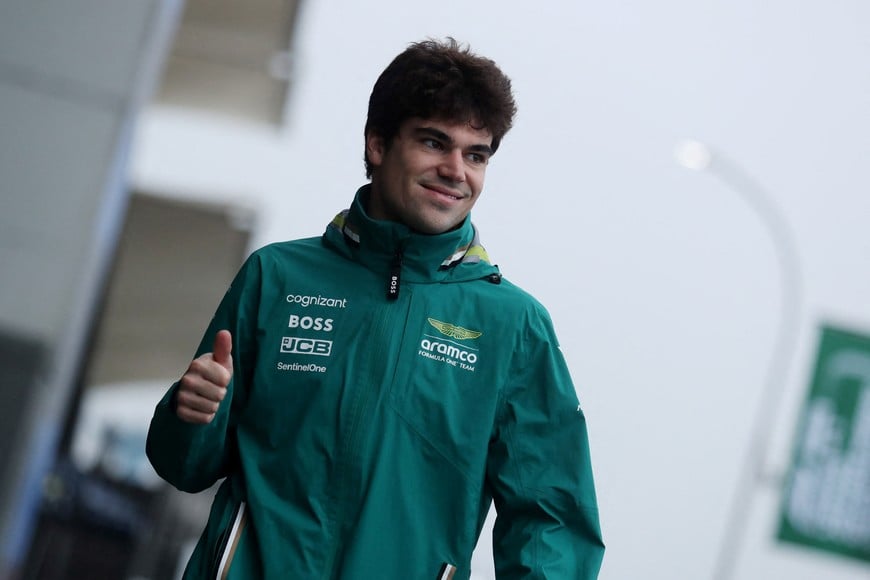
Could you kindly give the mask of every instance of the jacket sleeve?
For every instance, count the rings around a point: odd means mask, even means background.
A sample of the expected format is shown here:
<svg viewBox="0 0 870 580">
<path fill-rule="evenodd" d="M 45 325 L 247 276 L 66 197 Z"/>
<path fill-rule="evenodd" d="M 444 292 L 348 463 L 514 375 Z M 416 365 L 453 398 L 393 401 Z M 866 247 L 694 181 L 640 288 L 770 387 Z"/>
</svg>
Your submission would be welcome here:
<svg viewBox="0 0 870 580">
<path fill-rule="evenodd" d="M 540 313 L 528 323 L 514 356 L 509 383 L 503 391 L 499 414 L 491 442 L 487 470 L 487 481 L 495 503 L 497 514 L 493 536 L 495 566 L 498 580 L 528 579 L 571 580 L 589 580 L 597 578 L 604 550 L 600 529 L 585 419 L 548 315 Z"/>
<path fill-rule="evenodd" d="M 233 375 L 227 389 L 227 393 L 212 421 L 203 425 L 187 423 L 178 418 L 175 411 L 175 400 L 178 383 L 172 385 L 156 407 L 149 429 L 146 445 L 147 456 L 158 474 L 164 479 L 180 490 L 193 493 L 206 489 L 229 473 L 236 461 L 235 428 L 247 397 L 253 365 L 256 358 L 255 340 L 258 300 L 260 289 L 260 270 L 257 256 L 253 255 L 242 267 L 224 296 L 201 341 L 194 358 L 212 350 L 215 335 L 222 329 L 230 330 L 232 337 Z"/>
</svg>

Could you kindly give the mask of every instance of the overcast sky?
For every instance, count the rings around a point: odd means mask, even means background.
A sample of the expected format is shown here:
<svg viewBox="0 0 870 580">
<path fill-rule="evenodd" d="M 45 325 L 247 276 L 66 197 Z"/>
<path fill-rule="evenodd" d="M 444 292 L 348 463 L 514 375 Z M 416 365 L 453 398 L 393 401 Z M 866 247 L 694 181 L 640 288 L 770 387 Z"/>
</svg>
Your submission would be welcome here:
<svg viewBox="0 0 870 580">
<path fill-rule="evenodd" d="M 589 421 L 607 552 L 602 579 L 710 579 L 763 392 L 778 394 L 764 419 L 774 430 L 766 472 L 780 476 L 788 458 L 789 438 L 807 387 L 820 325 L 827 322 L 870 334 L 870 228 L 870 68 L 870 3 L 860 0 L 756 2 L 752 0 L 571 2 L 305 2 L 304 4 L 294 51 L 296 67 L 286 130 L 279 135 L 244 130 L 203 139 L 208 130 L 169 111 L 153 111 L 144 118 L 134 160 L 134 181 L 144 184 L 175 184 L 229 198 L 243 192 L 264 209 L 255 244 L 318 234 L 363 181 L 362 132 L 368 95 L 379 71 L 411 41 L 452 35 L 498 62 L 513 80 L 519 107 L 517 122 L 490 165 L 483 195 L 472 216 L 489 251 L 506 276 L 535 294 L 551 311 Z M 853 580 L 867 572 L 855 564 L 774 544 L 778 494 L 763 485 L 754 494 L 734 577 Z M 695 172 L 677 164 L 673 150 L 688 137 L 704 142 L 714 154 L 710 171 Z M 492 578 L 487 539 L 475 558 L 477 578 Z M 232 166 L 224 167 L 207 153 L 227 153 Z"/>
</svg>

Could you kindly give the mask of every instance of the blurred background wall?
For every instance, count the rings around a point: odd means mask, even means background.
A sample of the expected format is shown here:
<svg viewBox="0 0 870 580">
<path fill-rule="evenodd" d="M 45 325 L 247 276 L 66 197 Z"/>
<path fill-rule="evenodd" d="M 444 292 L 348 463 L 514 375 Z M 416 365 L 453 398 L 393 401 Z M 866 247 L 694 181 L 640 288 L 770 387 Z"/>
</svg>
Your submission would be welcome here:
<svg viewBox="0 0 870 580">
<path fill-rule="evenodd" d="M 0 208 L 0 361 L 2 365 L 0 423 L 0 535 L 0 574 L 20 568 L 26 557 L 42 497 L 44 476 L 51 470 L 70 406 L 75 403 L 74 386 L 81 369 L 126 207 L 127 163 L 134 121 L 154 85 L 177 20 L 178 2 L 140 0 L 67 2 L 48 0 L 34 3 L 14 0 L 0 4 L 0 175 L 3 181 Z"/>
<path fill-rule="evenodd" d="M 866 32 L 870 6 L 861 0 L 752 3 L 748 0 L 579 2 L 378 3 L 203 0 L 186 2 L 8 1 L 0 5 L 0 326 L 3 360 L 0 493 L 3 571 L 30 577 L 172 578 L 203 523 L 210 498 L 167 491 L 145 465 L 141 446 L 151 409 L 170 382 L 182 372 L 228 279 L 249 250 L 272 241 L 319 234 L 363 181 L 362 133 L 369 90 L 382 68 L 412 40 L 451 35 L 493 59 L 512 77 L 520 110 L 515 127 L 490 165 L 486 188 L 473 216 L 503 273 L 536 295 L 551 311 L 589 422 L 607 552 L 602 579 L 857 579 L 868 575 L 870 459 L 868 351 L 870 276 L 870 168 L 870 47 Z M 475 579 L 493 579 L 488 528 L 472 561 Z"/>
</svg>

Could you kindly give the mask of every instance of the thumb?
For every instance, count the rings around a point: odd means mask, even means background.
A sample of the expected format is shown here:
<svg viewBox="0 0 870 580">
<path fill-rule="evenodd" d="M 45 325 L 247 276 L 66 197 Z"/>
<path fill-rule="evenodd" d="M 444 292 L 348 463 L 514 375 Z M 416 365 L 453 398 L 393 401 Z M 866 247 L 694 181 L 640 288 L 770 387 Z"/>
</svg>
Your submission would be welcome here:
<svg viewBox="0 0 870 580">
<path fill-rule="evenodd" d="M 231 362 L 232 338 L 231 333 L 227 330 L 220 330 L 215 337 L 212 355 L 214 360 L 226 368 L 231 369 Z"/>
</svg>

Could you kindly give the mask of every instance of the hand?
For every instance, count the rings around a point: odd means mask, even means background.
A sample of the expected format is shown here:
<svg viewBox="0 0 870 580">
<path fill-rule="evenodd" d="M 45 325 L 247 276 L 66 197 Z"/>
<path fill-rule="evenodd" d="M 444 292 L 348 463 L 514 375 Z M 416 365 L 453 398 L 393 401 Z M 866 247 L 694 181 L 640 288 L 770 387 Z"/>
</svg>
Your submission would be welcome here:
<svg viewBox="0 0 870 580">
<path fill-rule="evenodd" d="M 232 339 L 230 331 L 222 330 L 216 334 L 212 352 L 204 354 L 193 360 L 179 382 L 176 403 L 176 414 L 182 421 L 198 424 L 207 424 L 211 422 L 218 410 L 220 404 L 226 395 L 228 385 L 232 377 L 233 367 L 231 352 L 232 348 Z"/>
</svg>

